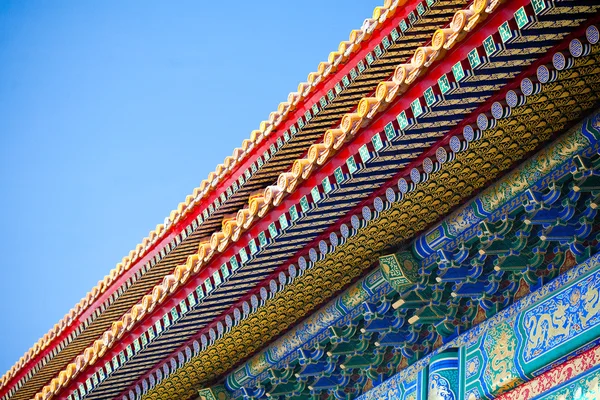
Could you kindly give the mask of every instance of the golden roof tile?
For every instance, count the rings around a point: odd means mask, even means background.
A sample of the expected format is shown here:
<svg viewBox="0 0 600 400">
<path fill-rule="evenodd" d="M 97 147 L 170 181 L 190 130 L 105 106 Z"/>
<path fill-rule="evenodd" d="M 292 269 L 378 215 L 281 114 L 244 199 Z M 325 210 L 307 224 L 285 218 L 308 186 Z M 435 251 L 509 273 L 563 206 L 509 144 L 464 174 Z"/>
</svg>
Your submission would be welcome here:
<svg viewBox="0 0 600 400">
<path fill-rule="evenodd" d="M 345 139 L 361 128 L 373 107 L 383 106 L 383 100 L 389 102 L 395 96 L 404 91 L 402 86 L 408 86 L 420 76 L 426 68 L 445 54 L 440 49 L 448 49 L 464 36 L 464 30 L 471 30 L 499 5 L 499 1 L 476 0 L 467 10 L 458 11 L 453 18 L 449 29 L 438 30 L 434 33 L 431 46 L 421 47 L 416 50 L 410 62 L 397 67 L 390 81 L 381 82 L 378 86 L 376 97 L 363 98 L 359 103 L 358 112 L 345 114 L 341 121 L 340 128 L 330 129 L 325 132 L 323 144 L 312 145 L 306 158 L 299 159 L 294 162 L 291 172 L 285 172 L 279 175 L 276 185 L 267 187 L 263 193 L 251 196 L 249 200 L 249 208 L 239 210 L 236 216 L 234 234 L 242 230 L 247 230 L 259 217 L 259 210 L 275 202 L 280 203 L 285 194 L 293 192 L 301 180 L 307 179 L 314 168 L 319 159 L 327 151 L 338 150 Z M 203 265 L 215 254 L 210 241 L 200 243 L 197 254 L 186 260 L 186 264 L 178 266 L 172 274 L 165 276 L 160 284 L 154 287 L 151 296 L 146 296 L 119 320 L 113 323 L 110 329 L 81 355 L 77 357 L 74 364 L 69 364 L 62 376 L 74 377 L 88 365 L 96 360 L 99 354 L 107 349 L 148 312 L 162 302 L 193 274 L 198 273 Z M 43 349 L 54 335 L 58 334 L 66 323 L 88 306 L 98 296 L 100 283 L 69 313 L 69 319 L 64 319 L 31 348 L 29 354 Z M 291 92 L 288 98 L 288 103 L 280 103 L 278 110 L 281 114 L 286 113 L 299 102 L 306 91 L 310 91 L 312 86 L 308 83 L 300 83 L 297 93 Z M 254 131 L 250 140 L 244 140 L 241 148 L 234 149 L 233 158 L 237 161 L 253 146 L 259 135 L 272 126 L 269 122 L 264 121 L 260 131 Z M 34 399 L 47 399 L 55 395 L 61 385 L 61 379 L 55 378 L 37 394 Z M 378 23 L 376 18 L 366 20 L 361 31 L 351 31 L 350 39 L 361 40 L 372 32 Z M 133 251 L 118 264 L 115 270 L 118 275 L 120 269 L 127 270 L 131 264 L 131 260 L 142 256 L 144 246 L 137 251 Z M 330 53 L 329 62 L 319 64 L 319 75 L 333 64 L 341 62 L 342 51 Z M 194 193 L 205 192 L 209 184 L 213 187 L 219 175 L 213 171 Z M 20 368 L 26 358 L 22 357 L 2 378 L 2 385 Z M 166 227 L 159 224 L 150 239 L 154 240 L 166 231 Z M 165 225 L 169 225 L 184 209 L 179 207 L 172 212 Z M 114 279 L 110 275 L 102 283 L 105 290 Z M 374 17 L 383 15 L 383 8 L 374 10 Z M 217 235 L 221 241 L 226 236 L 222 231 L 212 235 Z M 226 222 L 233 229 L 233 217 Z M 404 2 L 386 2 L 385 4 L 396 5 Z"/>
</svg>

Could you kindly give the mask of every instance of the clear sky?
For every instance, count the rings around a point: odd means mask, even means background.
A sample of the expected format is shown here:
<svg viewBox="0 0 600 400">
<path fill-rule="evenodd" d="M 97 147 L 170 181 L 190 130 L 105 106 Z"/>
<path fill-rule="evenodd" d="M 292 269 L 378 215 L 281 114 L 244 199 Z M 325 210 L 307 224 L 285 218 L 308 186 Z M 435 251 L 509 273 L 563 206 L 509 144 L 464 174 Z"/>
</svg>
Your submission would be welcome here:
<svg viewBox="0 0 600 400">
<path fill-rule="evenodd" d="M 191 192 L 254 129 L 325 59 L 384 0 L 220 1 L 58 1 L 0 0 L 0 212 L 3 220 L 0 235 L 0 317 L 0 376 L 43 335 Z"/>
</svg>

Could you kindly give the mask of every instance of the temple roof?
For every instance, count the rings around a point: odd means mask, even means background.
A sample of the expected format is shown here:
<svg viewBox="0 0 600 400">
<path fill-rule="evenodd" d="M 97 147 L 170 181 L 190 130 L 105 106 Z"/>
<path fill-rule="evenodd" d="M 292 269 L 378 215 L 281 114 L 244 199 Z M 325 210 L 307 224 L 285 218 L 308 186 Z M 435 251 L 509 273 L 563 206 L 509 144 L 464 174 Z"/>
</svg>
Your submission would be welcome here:
<svg viewBox="0 0 600 400">
<path fill-rule="evenodd" d="M 597 104 L 596 50 L 575 55 L 564 52 L 564 44 L 584 35 L 578 26 L 597 11 L 597 6 L 579 2 L 545 3 L 542 9 L 524 0 L 507 3 L 479 0 L 466 7 L 462 1 L 386 2 L 323 63 L 256 132 L 190 196 L 106 279 L 97 287 L 53 336 L 61 340 L 60 348 L 39 362 L 44 347 L 37 346 L 36 370 L 19 380 L 22 390 L 11 389 L 15 398 L 47 399 L 60 393 L 75 399 L 142 396 L 159 399 L 189 397 L 198 386 L 214 381 L 376 265 L 380 253 L 402 245 L 556 134 L 569 127 Z M 15 366 L 3 380 L 2 391 L 19 370 Z M 402 224 L 381 217 L 392 213 Z M 428 244 L 419 251 L 428 256 Z M 447 186 L 454 178 L 456 187 Z"/>
<path fill-rule="evenodd" d="M 260 398 L 304 398 L 324 392 L 360 394 L 369 380 L 378 383 L 419 360 L 424 354 L 443 348 L 459 334 L 470 329 L 535 289 L 597 252 L 596 238 L 600 229 L 595 222 L 598 197 L 595 191 L 598 171 L 599 114 L 597 110 L 590 118 L 575 127 L 462 207 L 402 248 L 396 255 L 380 257 L 379 266 L 330 302 L 228 375 L 226 383 L 236 399 L 245 396 Z M 423 243 L 431 243 L 431 232 L 444 231 L 445 242 L 436 244 L 434 252 L 424 251 Z M 386 219 L 403 201 L 399 201 L 381 214 L 376 224 L 378 229 L 385 230 Z M 457 159 L 442 166 L 442 170 L 456 166 L 469 157 L 470 149 L 457 153 Z M 480 151 L 486 146 L 476 146 L 480 141 L 492 143 L 493 130 L 488 130 L 470 145 Z M 404 275 L 407 260 L 413 264 L 415 275 Z M 571 236 L 565 232 L 573 227 Z M 523 112 L 516 106 L 513 112 Z"/>
<path fill-rule="evenodd" d="M 395 13 L 401 2 L 386 1 L 384 5 L 374 9 L 372 18 L 367 18 L 360 28 L 351 32 L 348 41 L 341 42 L 337 50 L 330 53 L 328 60 L 319 64 L 317 71 L 308 74 L 307 81 L 299 84 L 298 90 L 290 93 L 287 101 L 280 103 L 276 110 L 270 114 L 268 119 L 260 123 L 259 129 L 252 131 L 249 138 L 217 167 L 186 199 L 133 250 L 102 280 L 16 363 L 0 380 L 0 391 L 27 364 L 28 369 L 41 367 L 40 362 L 29 365 L 44 356 L 48 361 L 60 351 L 55 349 L 67 346 L 73 339 L 65 336 L 65 332 L 80 334 L 121 295 L 144 273 L 187 238 L 188 232 L 193 231 L 209 217 L 222 217 L 224 213 L 237 211 L 235 203 L 246 200 L 249 193 L 261 189 L 265 180 L 270 180 L 277 171 L 288 168 L 287 161 L 279 166 L 277 160 L 300 156 L 305 150 L 306 144 L 293 146 L 293 142 L 311 141 L 310 130 L 297 141 L 286 139 L 294 130 L 301 131 L 297 118 L 303 119 L 307 110 L 314 110 L 319 104 L 319 92 L 339 84 L 340 73 L 355 68 L 359 57 L 365 55 L 364 47 L 373 35 L 377 36 L 380 30 L 387 27 L 385 21 Z M 121 306 L 117 311 L 113 306 L 114 313 L 104 318 L 109 320 L 125 311 Z M 204 226 L 206 232 L 210 232 L 217 225 L 213 222 Z M 326 125 L 330 119 L 321 117 L 321 126 Z M 352 94 L 345 90 L 344 97 L 352 98 Z M 167 267 L 171 272 L 176 261 Z M 165 271 L 157 271 L 156 276 L 160 276 Z M 97 335 L 97 331 L 90 331 L 89 335 Z M 192 214 L 201 216 L 194 218 L 188 218 Z M 194 232 L 196 237 L 203 233 Z M 365 93 L 359 89 L 353 92 Z"/>
</svg>

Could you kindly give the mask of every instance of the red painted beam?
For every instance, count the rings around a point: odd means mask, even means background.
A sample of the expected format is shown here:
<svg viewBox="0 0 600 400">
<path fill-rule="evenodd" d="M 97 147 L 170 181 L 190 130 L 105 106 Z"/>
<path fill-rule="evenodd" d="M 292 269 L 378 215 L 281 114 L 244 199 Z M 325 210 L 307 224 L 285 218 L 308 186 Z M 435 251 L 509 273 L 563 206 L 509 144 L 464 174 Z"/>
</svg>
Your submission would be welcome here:
<svg viewBox="0 0 600 400">
<path fill-rule="evenodd" d="M 158 309 L 153 312 L 156 316 L 148 316 L 150 322 L 142 321 L 144 328 L 141 333 L 185 298 L 185 294 L 201 284 L 242 248 L 250 240 L 266 229 L 293 205 L 297 204 L 304 195 L 309 194 L 313 187 L 321 183 L 324 178 L 332 175 L 334 170 L 345 163 L 348 157 L 358 153 L 359 148 L 370 141 L 374 134 L 383 131 L 385 125 L 398 114 L 409 107 L 414 99 L 421 96 L 427 88 L 437 83 L 439 76 L 450 71 L 452 66 L 465 58 L 472 48 L 481 45 L 484 39 L 497 30 L 498 26 L 506 20 L 512 18 L 515 11 L 523 5 L 529 4 L 529 0 L 515 0 L 505 4 L 474 32 L 470 33 L 457 47 L 449 52 L 444 59 L 431 69 L 390 107 L 373 122 L 359 133 L 352 142 L 348 144 L 307 180 L 293 193 L 286 197 L 280 205 L 272 210 L 245 233 L 239 240 L 220 255 L 216 256 L 204 270 L 180 289 Z M 434 146 L 412 162 L 368 198 L 384 194 L 387 188 L 394 185 L 400 177 L 408 176 L 411 169 L 420 165 L 426 156 L 435 155 L 435 148 L 447 144 L 453 132 L 462 132 L 463 125 L 475 121 L 480 109 L 489 108 L 490 104 L 498 98 L 504 96 L 504 92 L 494 96 L 472 113 L 472 117 L 437 142 Z M 360 213 L 361 208 L 370 202 L 366 199 L 307 245 L 305 249 L 313 247 L 321 240 L 328 238 L 331 232 L 339 229 L 340 225 L 348 222 L 353 214 Z M 218 319 L 212 324 L 208 325 L 172 353 L 166 359 L 177 353 L 215 325 Z M 266 282 L 277 277 L 282 268 L 286 268 L 291 261 L 302 254 L 297 253 L 285 262 L 262 282 Z M 222 315 L 228 314 L 244 300 L 257 293 L 262 285 L 258 284 L 255 288 L 242 297 L 238 302 Z M 151 373 L 147 372 L 138 382 Z M 124 393 L 136 385 L 132 384 Z M 520 83 L 520 78 L 514 80 Z"/>
<path fill-rule="evenodd" d="M 326 95 L 344 75 L 348 74 L 384 36 L 388 35 L 399 23 L 420 1 L 416 0 L 410 0 L 403 6 L 404 10 L 398 10 L 396 16 L 385 21 L 382 27 L 361 43 L 361 49 L 353 53 L 342 67 L 325 79 L 312 91 L 310 95 L 299 102 L 295 111 L 288 114 L 285 122 L 260 145 L 254 147 L 250 155 L 241 163 L 237 165 L 219 186 L 222 190 L 216 190 L 198 205 L 183 219 L 169 229 L 169 233 L 149 249 L 144 257 L 133 263 L 128 271 L 110 285 L 109 291 L 108 289 L 97 299 L 66 329 L 59 335 L 52 340 L 51 344 L 28 362 L 20 370 L 0 391 L 0 397 L 4 396 L 29 370 L 39 362 L 67 337 L 98 308 L 123 284 L 196 218 L 210 204 L 215 200 L 255 162 L 256 156 L 264 153 L 287 129 L 322 97 Z"/>
<path fill-rule="evenodd" d="M 264 153 L 282 135 L 277 135 L 276 131 L 282 133 L 288 129 L 309 109 L 332 89 L 338 81 L 352 69 L 386 36 L 398 25 L 401 19 L 406 18 L 409 12 L 413 10 L 420 1 L 416 0 L 408 0 L 402 10 L 398 10 L 395 16 L 384 21 L 383 26 L 372 34 L 369 38 L 364 40 L 360 43 L 361 49 L 353 53 L 342 67 L 321 83 L 305 98 L 298 104 L 295 111 L 290 113 L 286 118 L 286 123 L 282 125 L 267 138 L 261 145 L 254 148 L 250 156 L 246 158 L 244 162 L 237 165 L 231 173 L 218 185 L 224 190 L 214 191 L 201 203 L 204 207 L 212 203 L 256 161 L 256 155 Z M 80 323 L 90 315 L 123 283 L 132 276 L 148 261 L 152 258 L 168 243 L 198 216 L 205 207 L 199 210 L 199 204 L 189 215 L 170 228 L 170 233 L 152 247 L 142 259 L 136 261 L 125 274 L 111 285 L 111 291 L 107 291 L 89 306 L 85 313 L 76 320 Z M 30 361 L 26 366 L 33 366 L 32 362 L 41 360 L 47 354 L 61 341 L 75 330 L 78 325 L 72 324 L 69 328 L 52 341 L 56 343 L 51 347 L 47 347 L 45 351 Z M 15 378 L 11 379 L 11 383 L 17 381 L 29 371 L 23 367 Z M 0 393 L 0 397 L 11 388 L 6 385 Z"/>
<path fill-rule="evenodd" d="M 465 58 L 472 48 L 480 45 L 486 37 L 495 32 L 500 24 L 513 16 L 514 12 L 523 5 L 529 4 L 529 0 L 514 0 L 505 4 L 474 32 L 470 33 L 468 37 L 415 84 L 391 107 L 368 127 L 361 131 L 354 141 L 346 146 L 324 166 L 317 171 L 294 192 L 284 199 L 282 203 L 247 231 L 237 243 L 231 245 L 225 251 L 211 260 L 210 264 L 178 290 L 126 335 L 98 361 L 97 365 L 101 366 L 108 360 L 125 348 L 135 339 L 174 307 L 199 285 L 216 271 L 244 246 L 241 245 L 268 228 L 268 225 L 277 220 L 280 214 L 286 211 L 326 177 L 333 174 L 334 170 L 345 162 L 348 157 L 357 153 L 359 148 L 370 140 L 373 134 L 382 131 L 389 119 L 389 115 L 395 115 L 408 108 L 414 99 L 421 96 L 426 88 L 435 84 L 440 75 L 448 72 L 455 63 Z M 505 91 L 517 85 L 520 80 L 517 76 L 512 87 L 508 86 L 481 106 L 467 119 L 428 151 L 412 162 L 372 195 L 375 196 L 383 193 L 401 177 L 407 175 L 411 168 L 420 165 L 424 157 L 433 155 L 436 148 L 447 143 L 453 132 L 461 132 L 464 125 L 475 120 L 479 110 L 488 109 L 491 103 L 505 94 Z M 91 369 L 79 375 L 66 389 L 72 391 L 92 375 L 95 369 Z M 311 243 L 316 243 L 349 219 L 353 212 L 349 212 L 346 218 L 341 219 Z M 526 71 L 534 70 L 540 64 L 548 61 L 553 51 Z M 359 211 L 369 200 L 365 200 L 354 208 Z M 197 334 L 194 338 L 207 331 L 211 324 Z M 260 288 L 259 284 L 256 289 L 243 298 L 248 297 Z M 561 47 L 568 46 L 568 40 L 564 40 Z M 267 281 L 277 275 L 277 271 L 264 281 Z M 288 264 L 282 263 L 282 267 Z"/>
<path fill-rule="evenodd" d="M 575 357 L 564 362 L 507 392 L 499 395 L 496 400 L 528 400 L 538 396 L 551 390 L 556 387 L 561 385 L 570 380 L 584 374 L 591 369 L 600 364 L 600 346 L 597 346 Z"/>
<path fill-rule="evenodd" d="M 253 237 L 266 228 L 293 204 L 297 204 L 301 197 L 309 193 L 312 188 L 326 177 L 331 175 L 337 167 L 344 164 L 347 158 L 356 153 L 361 146 L 370 141 L 373 134 L 383 131 L 384 126 L 400 112 L 410 107 L 412 101 L 423 94 L 424 90 L 436 83 L 439 76 L 450 71 L 451 67 L 459 61 L 465 59 L 471 49 L 478 46 L 491 34 L 497 31 L 498 26 L 506 20 L 512 18 L 514 11 L 530 1 L 524 0 L 514 0 L 509 6 L 498 11 L 448 55 L 436 66 L 428 71 L 426 76 L 414 85 L 391 107 L 378 117 L 376 121 L 359 133 L 353 142 L 338 153 L 322 168 L 314 174 L 295 192 L 286 198 L 280 206 L 270 211 L 268 215 L 250 230 L 249 237 Z M 353 214 L 360 213 L 363 206 L 370 204 L 372 198 L 385 195 L 386 189 L 395 185 L 400 177 L 409 177 L 411 169 L 421 165 L 425 157 L 435 156 L 436 149 L 447 144 L 452 136 L 461 133 L 464 126 L 475 122 L 478 114 L 489 110 L 492 103 L 505 98 L 506 92 L 519 86 L 521 79 L 534 75 L 538 66 L 550 62 L 554 53 L 567 48 L 571 39 L 583 36 L 586 27 L 581 27 L 568 36 L 544 56 L 536 61 L 482 104 L 443 138 L 390 179 L 366 199 L 358 204 L 354 209 L 305 246 L 305 250 L 314 247 L 322 240 L 328 238 L 331 232 L 338 231 L 341 224 L 348 223 Z M 228 250 L 225 255 L 212 261 L 210 266 L 191 287 L 198 286 L 223 263 L 229 260 L 230 254 Z M 213 321 L 164 359 L 168 359 L 188 346 L 215 325 L 219 318 Z M 294 254 L 275 271 L 262 281 L 266 282 L 278 278 L 279 272 L 306 251 Z M 257 294 L 262 284 L 258 284 L 222 315 L 230 314 L 241 302 L 250 298 L 252 294 Z M 163 314 L 168 311 L 182 300 L 182 296 L 164 306 Z M 134 387 L 137 382 L 150 375 L 150 370 L 122 393 L 126 393 Z M 588 21 L 585 25 L 600 22 L 600 15 Z M 233 253 L 235 254 L 242 246 L 237 245 Z"/>
</svg>

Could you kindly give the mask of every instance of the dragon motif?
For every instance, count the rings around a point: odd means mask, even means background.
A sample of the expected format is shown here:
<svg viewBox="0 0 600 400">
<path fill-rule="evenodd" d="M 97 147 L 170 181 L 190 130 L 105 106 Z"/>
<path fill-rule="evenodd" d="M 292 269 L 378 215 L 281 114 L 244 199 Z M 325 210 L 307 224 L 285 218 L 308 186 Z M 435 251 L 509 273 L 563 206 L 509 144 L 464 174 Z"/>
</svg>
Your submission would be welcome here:
<svg viewBox="0 0 600 400">
<path fill-rule="evenodd" d="M 524 314 L 522 325 L 526 333 L 526 340 L 524 352 L 524 361 L 529 362 L 552 349 L 569 341 L 594 326 L 600 317 L 600 295 L 597 282 L 591 282 L 600 278 L 597 273 L 582 282 L 566 289 L 561 293 L 531 309 Z"/>
<path fill-rule="evenodd" d="M 514 328 L 507 322 L 500 324 L 488 333 L 485 337 L 483 346 L 489 358 L 487 364 L 484 378 L 492 393 L 502 392 L 518 386 L 522 381 L 515 367 L 515 351 L 517 347 L 517 339 L 514 333 Z"/>
</svg>

